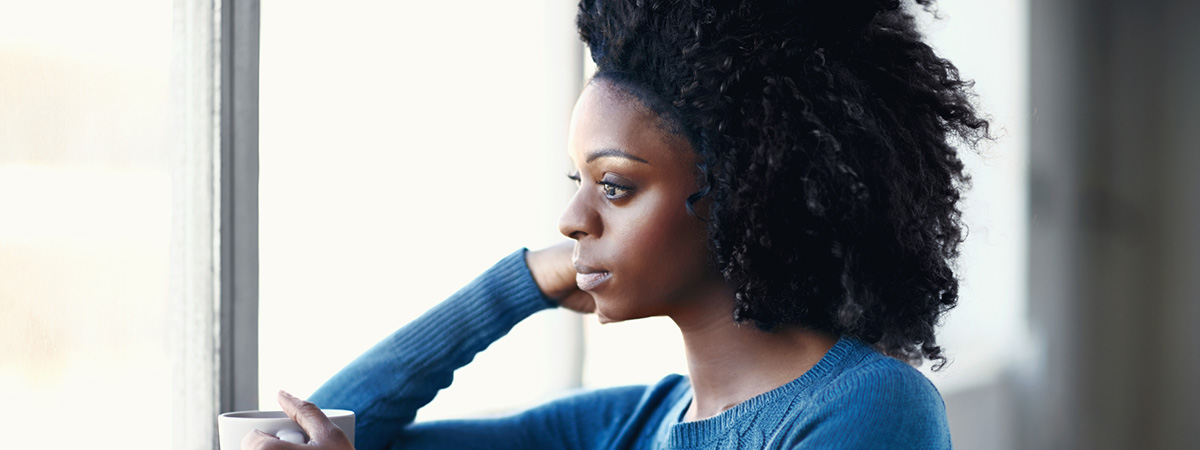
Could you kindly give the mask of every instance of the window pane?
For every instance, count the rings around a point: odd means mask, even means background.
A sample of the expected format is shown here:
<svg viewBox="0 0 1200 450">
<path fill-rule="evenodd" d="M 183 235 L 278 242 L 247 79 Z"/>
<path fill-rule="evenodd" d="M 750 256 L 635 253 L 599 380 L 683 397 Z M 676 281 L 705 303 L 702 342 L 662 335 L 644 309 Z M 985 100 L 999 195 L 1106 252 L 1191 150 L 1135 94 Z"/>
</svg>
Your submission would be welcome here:
<svg viewBox="0 0 1200 450">
<path fill-rule="evenodd" d="M 1023 0 L 999 2 L 974 2 L 953 0 L 938 2 L 939 21 L 928 14 L 920 15 L 932 46 L 957 66 L 964 78 L 974 80 L 981 111 L 990 115 L 991 129 L 1000 139 L 977 152 L 964 151 L 961 156 L 973 181 L 962 203 L 963 218 L 969 232 L 966 241 L 962 244 L 957 273 L 961 280 L 959 305 L 950 313 L 939 331 L 938 339 L 954 362 L 938 373 L 928 373 L 945 395 L 994 381 L 1001 372 L 1031 350 L 1027 333 L 1026 314 L 1027 190 L 1028 156 L 1028 2 Z"/>
<path fill-rule="evenodd" d="M 0 400 L 5 448 L 44 448 L 50 438 L 54 448 L 86 448 L 98 443 L 128 442 L 130 417 L 137 416 L 144 444 L 123 444 L 123 448 L 168 449 L 172 438 L 171 362 L 167 344 L 169 248 L 171 233 L 171 179 L 167 164 L 168 111 L 172 14 L 171 3 L 158 0 L 80 1 L 4 2 L 0 7 Z"/>
<path fill-rule="evenodd" d="M 573 184 L 564 176 L 568 168 L 565 146 L 568 109 L 578 91 L 555 87 L 578 80 L 578 61 L 548 58 L 549 48 L 575 40 L 570 4 L 550 27 L 566 30 L 551 40 L 543 2 L 342 2 L 334 9 L 328 2 L 294 1 L 265 4 L 262 14 L 260 108 L 260 408 L 275 408 L 274 392 L 279 389 L 306 396 L 359 353 L 455 291 L 500 258 L 522 246 L 539 246 L 558 239 L 556 220 Z M 554 349 L 570 332 L 555 328 L 578 318 L 558 312 L 537 314 L 456 374 L 454 385 L 420 413 L 423 419 L 504 410 L 532 402 L 564 385 L 574 366 Z"/>
</svg>

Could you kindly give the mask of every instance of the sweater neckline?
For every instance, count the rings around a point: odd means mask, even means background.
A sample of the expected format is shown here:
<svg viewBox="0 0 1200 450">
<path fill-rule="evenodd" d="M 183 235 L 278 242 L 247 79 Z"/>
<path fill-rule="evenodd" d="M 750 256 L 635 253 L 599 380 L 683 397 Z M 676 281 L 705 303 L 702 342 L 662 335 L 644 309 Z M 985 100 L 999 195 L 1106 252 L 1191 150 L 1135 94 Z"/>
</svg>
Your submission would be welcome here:
<svg viewBox="0 0 1200 450">
<path fill-rule="evenodd" d="M 838 340 L 814 366 L 797 378 L 781 386 L 742 402 L 729 409 L 709 418 L 691 422 L 682 422 L 683 415 L 694 398 L 694 392 L 689 383 L 688 394 L 682 398 L 679 412 L 670 417 L 677 422 L 671 427 L 667 437 L 671 448 L 701 448 L 708 441 L 724 434 L 723 432 L 754 412 L 782 397 L 787 396 L 797 391 L 811 386 L 829 373 L 860 346 L 855 339 L 842 336 Z"/>
</svg>

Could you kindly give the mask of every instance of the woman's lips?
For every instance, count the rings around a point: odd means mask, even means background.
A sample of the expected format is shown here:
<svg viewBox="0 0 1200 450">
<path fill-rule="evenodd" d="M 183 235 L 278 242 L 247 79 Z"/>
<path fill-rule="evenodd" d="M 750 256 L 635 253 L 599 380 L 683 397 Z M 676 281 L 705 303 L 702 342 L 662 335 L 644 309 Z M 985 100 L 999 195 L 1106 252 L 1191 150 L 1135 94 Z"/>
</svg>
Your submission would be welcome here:
<svg viewBox="0 0 1200 450">
<path fill-rule="evenodd" d="M 604 282 L 608 280 L 611 276 L 609 272 L 599 271 L 601 272 L 585 273 L 577 273 L 576 278 L 577 285 L 581 290 L 588 291 L 594 289 Z"/>
<path fill-rule="evenodd" d="M 576 278 L 577 285 L 580 289 L 585 291 L 592 290 L 607 280 L 612 276 L 609 272 L 587 266 L 578 262 L 574 264 L 577 273 Z"/>
</svg>

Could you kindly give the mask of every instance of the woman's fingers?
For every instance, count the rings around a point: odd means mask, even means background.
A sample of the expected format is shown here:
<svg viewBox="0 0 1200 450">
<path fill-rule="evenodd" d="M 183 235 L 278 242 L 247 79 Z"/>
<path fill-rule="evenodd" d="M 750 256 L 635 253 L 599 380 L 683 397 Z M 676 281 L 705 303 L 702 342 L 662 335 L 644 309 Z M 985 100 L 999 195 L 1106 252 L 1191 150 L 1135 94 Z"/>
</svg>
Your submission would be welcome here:
<svg viewBox="0 0 1200 450">
<path fill-rule="evenodd" d="M 544 295 L 556 301 L 562 306 L 580 312 L 591 312 L 592 307 L 590 295 L 580 290 L 576 283 L 576 272 L 572 262 L 572 256 L 574 249 L 574 242 L 566 241 L 557 245 L 526 253 L 526 262 L 535 282 Z"/>
<path fill-rule="evenodd" d="M 297 422 L 308 435 L 310 439 L 319 443 L 331 443 L 346 439 L 344 435 L 317 406 L 312 403 L 297 398 L 281 390 L 277 396 L 277 400 L 285 413 L 293 420 Z"/>
<path fill-rule="evenodd" d="M 241 444 L 242 450 L 354 450 L 347 437 L 318 407 L 311 403 L 297 398 L 281 390 L 276 397 L 284 412 L 302 428 L 309 437 L 308 444 L 285 442 L 282 438 L 287 438 L 282 431 L 278 438 L 257 430 L 244 437 Z"/>
</svg>

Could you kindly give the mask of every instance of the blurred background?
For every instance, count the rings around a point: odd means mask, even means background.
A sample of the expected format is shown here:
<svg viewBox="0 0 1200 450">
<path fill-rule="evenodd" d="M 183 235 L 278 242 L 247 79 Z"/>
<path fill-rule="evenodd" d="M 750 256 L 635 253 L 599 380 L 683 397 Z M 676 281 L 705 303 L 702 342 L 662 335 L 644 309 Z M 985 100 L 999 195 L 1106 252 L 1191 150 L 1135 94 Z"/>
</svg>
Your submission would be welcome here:
<svg viewBox="0 0 1200 450">
<path fill-rule="evenodd" d="M 0 1 L 0 406 L 2 448 L 73 447 L 210 449 L 214 413 L 232 408 L 221 387 L 234 382 L 253 391 L 240 402 L 272 410 L 277 389 L 307 396 L 344 364 L 514 250 L 558 243 L 557 217 L 573 190 L 565 147 L 569 112 L 590 68 L 574 29 L 572 1 L 485 2 L 122 0 Z M 923 369 L 945 397 L 956 448 L 968 449 L 1192 449 L 1200 439 L 1194 418 L 1200 395 L 1200 181 L 1200 30 L 1200 3 L 1184 0 L 1011 0 L 987 2 L 943 0 L 934 13 L 915 11 L 933 46 L 974 82 L 980 108 L 991 116 L 998 141 L 962 154 L 974 179 L 963 210 L 970 230 L 959 265 L 963 295 L 938 334 L 953 362 L 939 373 Z M 465 367 L 417 420 L 502 414 L 580 389 L 654 382 L 669 373 L 686 373 L 678 331 L 664 318 L 605 325 L 564 311 L 546 311 L 527 320 Z M 237 90 L 255 106 L 256 191 L 222 183 L 229 78 L 229 9 L 254 12 L 256 97 Z M 221 277 L 231 234 L 220 219 L 229 193 L 255 196 L 256 242 L 245 244 L 257 257 L 252 290 Z M 239 289 L 254 299 L 250 339 L 229 337 L 228 289 Z M 253 370 L 223 368 L 230 348 L 255 350 Z M 136 415 L 147 439 L 143 446 L 116 444 Z M 81 404 L 107 412 L 72 421 L 71 431 L 46 417 L 79 416 Z"/>
</svg>

